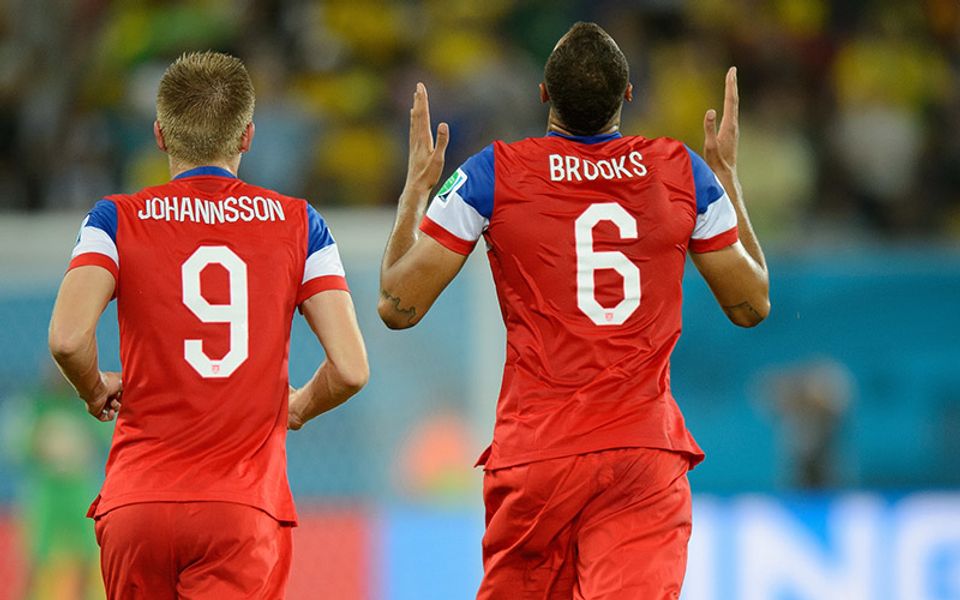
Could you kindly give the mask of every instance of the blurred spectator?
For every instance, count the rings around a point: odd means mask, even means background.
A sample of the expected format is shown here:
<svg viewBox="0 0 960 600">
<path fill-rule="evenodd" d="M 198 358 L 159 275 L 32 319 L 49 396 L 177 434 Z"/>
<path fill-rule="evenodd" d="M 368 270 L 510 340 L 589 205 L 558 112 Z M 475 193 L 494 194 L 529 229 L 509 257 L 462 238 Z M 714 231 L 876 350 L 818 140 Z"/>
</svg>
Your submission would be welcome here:
<svg viewBox="0 0 960 600">
<path fill-rule="evenodd" d="M 843 482 L 849 482 L 850 477 L 843 477 L 843 454 L 839 444 L 839 433 L 852 398 L 852 379 L 848 370 L 841 364 L 829 358 L 822 358 L 769 374 L 764 379 L 764 395 L 771 405 L 773 416 L 781 432 L 779 437 L 783 453 L 788 463 L 783 471 L 793 489 L 814 490 L 837 487 Z"/>
<path fill-rule="evenodd" d="M 440 0 L 376 3 L 339 0 L 317 3 L 294 0 L 204 1 L 156 0 L 140 3 L 112 0 L 39 3 L 20 0 L 2 4 L 0 14 L 0 208 L 37 210 L 88 206 L 103 194 L 156 182 L 166 177 L 163 157 L 154 150 L 150 128 L 158 67 L 185 50 L 210 47 L 236 52 L 248 62 L 258 90 L 257 141 L 243 165 L 249 177 L 328 205 L 380 205 L 392 203 L 403 176 L 406 111 L 415 81 L 429 83 L 438 117 L 451 123 L 452 141 L 447 163 L 455 165 L 496 137 L 514 139 L 543 133 L 546 113 L 535 97 L 545 55 L 573 20 L 596 19 L 614 34 L 629 55 L 637 101 L 626 109 L 625 128 L 632 133 L 675 136 L 699 148 L 703 110 L 719 106 L 718 81 L 728 63 L 740 65 L 743 102 L 743 180 L 760 235 L 792 241 L 810 233 L 960 236 L 960 9 L 954 0 L 907 2 L 816 0 L 663 0 L 633 4 L 618 0 L 545 2 Z"/>
<path fill-rule="evenodd" d="M 26 598 L 40 600 L 84 600 L 104 597 L 99 575 L 98 553 L 92 521 L 86 518 L 87 508 L 97 493 L 104 453 L 112 430 L 88 416 L 73 391 L 53 367 L 49 367 L 41 388 L 8 405 L 14 412 L 5 419 L 6 448 L 21 468 L 18 510 L 24 554 L 27 559 Z"/>
<path fill-rule="evenodd" d="M 469 496 L 478 492 L 473 488 L 479 481 L 473 474 L 472 464 L 475 459 L 474 453 L 477 446 L 471 436 L 469 427 L 465 420 L 447 409 L 427 417 L 413 427 L 400 447 L 397 468 L 397 488 L 409 499 L 452 505 L 462 504 Z"/>
</svg>

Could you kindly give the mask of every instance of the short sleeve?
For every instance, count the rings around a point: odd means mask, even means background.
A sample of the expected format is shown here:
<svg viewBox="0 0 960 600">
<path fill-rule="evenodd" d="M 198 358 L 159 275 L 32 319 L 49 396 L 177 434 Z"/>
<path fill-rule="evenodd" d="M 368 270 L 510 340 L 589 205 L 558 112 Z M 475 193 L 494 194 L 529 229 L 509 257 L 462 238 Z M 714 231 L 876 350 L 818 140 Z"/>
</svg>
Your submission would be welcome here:
<svg viewBox="0 0 960 600">
<path fill-rule="evenodd" d="M 298 294 L 297 301 L 297 306 L 317 293 L 330 290 L 340 290 L 349 291 L 346 280 L 344 270 L 336 243 L 322 216 L 311 205 L 307 204 L 306 209 L 307 213 L 308 233 L 306 242 L 307 248 L 303 277 Z"/>
<path fill-rule="evenodd" d="M 738 242 L 737 215 L 730 199 L 719 180 L 703 159 L 688 147 L 696 195 L 696 223 L 690 241 L 689 247 L 692 252 L 701 253 L 723 249 Z"/>
<path fill-rule="evenodd" d="M 92 265 L 101 267 L 111 272 L 115 279 L 119 277 L 119 255 L 116 243 L 117 223 L 117 209 L 115 203 L 109 200 L 99 200 L 83 220 L 72 254 L 68 270 L 82 266 Z"/>
<path fill-rule="evenodd" d="M 489 145 L 463 163 L 441 187 L 429 208 L 420 226 L 421 230 L 451 251 L 468 256 L 487 227 L 493 210 L 494 190 L 494 155 L 493 146 Z"/>
</svg>

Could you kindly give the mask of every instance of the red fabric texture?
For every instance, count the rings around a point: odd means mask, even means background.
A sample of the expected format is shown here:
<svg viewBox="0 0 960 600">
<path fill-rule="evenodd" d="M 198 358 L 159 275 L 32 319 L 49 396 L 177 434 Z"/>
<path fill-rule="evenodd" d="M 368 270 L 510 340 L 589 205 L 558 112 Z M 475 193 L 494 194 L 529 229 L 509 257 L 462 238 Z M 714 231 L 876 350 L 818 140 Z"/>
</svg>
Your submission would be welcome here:
<svg viewBox="0 0 960 600">
<path fill-rule="evenodd" d="M 538 462 L 485 472 L 484 485 L 487 527 L 483 542 L 484 577 L 477 600 L 674 600 L 678 599 L 686 567 L 687 545 L 691 531 L 691 495 L 686 475 L 690 456 L 656 449 L 637 448 L 612 450 Z"/>
<path fill-rule="evenodd" d="M 101 547 L 101 566 L 108 600 L 220 600 L 224 599 L 279 600 L 284 598 L 292 558 L 291 527 L 281 524 L 263 511 L 245 505 L 220 502 L 153 502 L 127 505 L 108 512 L 96 520 L 97 540 Z"/>
</svg>

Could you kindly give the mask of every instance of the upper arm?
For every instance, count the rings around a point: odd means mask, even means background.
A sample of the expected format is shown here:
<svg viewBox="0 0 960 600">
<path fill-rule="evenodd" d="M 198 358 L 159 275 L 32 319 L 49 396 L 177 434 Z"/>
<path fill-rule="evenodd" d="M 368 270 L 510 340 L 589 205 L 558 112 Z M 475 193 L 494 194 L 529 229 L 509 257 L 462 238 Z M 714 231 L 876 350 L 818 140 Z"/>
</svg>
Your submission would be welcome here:
<svg viewBox="0 0 960 600">
<path fill-rule="evenodd" d="M 767 274 L 746 251 L 738 240 L 733 245 L 714 251 L 690 254 L 692 261 L 708 284 L 719 303 L 731 321 L 740 326 L 754 326 L 766 317 L 770 309 Z"/>
<path fill-rule="evenodd" d="M 116 205 L 107 199 L 97 202 L 82 222 L 69 266 L 58 293 L 50 325 L 50 341 L 52 346 L 69 347 L 75 344 L 82 338 L 94 335 L 98 319 L 116 291 L 119 272 L 119 255 L 116 243 L 117 213 Z"/>
<path fill-rule="evenodd" d="M 302 280 L 296 300 L 300 310 L 323 347 L 328 359 L 343 373 L 365 373 L 367 368 L 366 352 L 337 245 L 324 219 L 311 205 L 307 204 L 307 248 Z"/>
<path fill-rule="evenodd" d="M 342 373 L 356 374 L 353 379 L 364 379 L 368 369 L 365 345 L 358 324 L 354 307 L 350 293 L 344 290 L 334 289 L 312 295 L 301 304 L 301 311 L 325 351 L 328 360 Z"/>
<path fill-rule="evenodd" d="M 400 329 L 410 327 L 419 322 L 439 295 L 458 273 L 467 259 L 467 255 L 451 250 L 429 235 L 421 235 L 411 248 L 391 269 L 393 276 L 384 279 L 377 311 L 389 328 Z"/>
<path fill-rule="evenodd" d="M 96 326 L 100 316 L 114 294 L 116 282 L 112 273 L 107 269 L 92 264 L 71 268 L 65 276 L 58 293 L 50 323 L 50 344 L 52 349 L 68 352 L 75 349 L 95 334 Z"/>
</svg>

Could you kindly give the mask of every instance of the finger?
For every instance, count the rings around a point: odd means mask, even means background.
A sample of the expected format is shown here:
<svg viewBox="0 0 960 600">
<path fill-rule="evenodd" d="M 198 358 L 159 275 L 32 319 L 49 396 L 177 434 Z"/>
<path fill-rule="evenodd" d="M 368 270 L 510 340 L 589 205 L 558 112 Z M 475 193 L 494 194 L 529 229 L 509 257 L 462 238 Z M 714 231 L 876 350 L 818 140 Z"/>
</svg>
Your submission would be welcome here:
<svg viewBox="0 0 960 600">
<path fill-rule="evenodd" d="M 418 141 L 423 119 L 423 102 L 420 88 L 421 84 L 418 83 L 414 92 L 414 98 L 412 107 L 410 111 L 410 143 L 412 145 Z"/>
<path fill-rule="evenodd" d="M 440 159 L 442 160 L 449 141 L 449 127 L 447 123 L 442 122 L 438 125 L 435 152 L 435 156 L 439 155 Z"/>
<path fill-rule="evenodd" d="M 709 109 L 706 113 L 704 119 L 704 149 L 705 153 L 716 148 L 717 144 L 717 112 L 713 109 Z"/>
<path fill-rule="evenodd" d="M 731 67 L 728 71 L 726 76 L 724 106 L 723 118 L 721 124 L 721 129 L 732 127 L 736 128 L 738 124 L 739 114 L 739 98 L 737 76 L 737 67 Z"/>
<path fill-rule="evenodd" d="M 411 128 L 410 137 L 411 145 L 423 145 L 432 150 L 432 134 L 430 129 L 429 112 L 429 107 L 426 88 L 422 83 L 418 83 L 415 90 L 413 107 L 411 111 Z"/>
<path fill-rule="evenodd" d="M 433 136 L 431 126 L 429 104 L 429 100 L 427 90 L 423 83 L 418 83 L 418 90 L 420 94 L 422 107 L 422 127 L 423 141 L 427 148 L 431 150 L 434 148 Z"/>
</svg>

